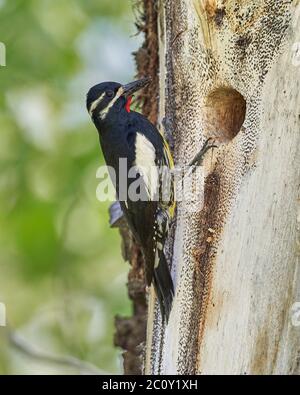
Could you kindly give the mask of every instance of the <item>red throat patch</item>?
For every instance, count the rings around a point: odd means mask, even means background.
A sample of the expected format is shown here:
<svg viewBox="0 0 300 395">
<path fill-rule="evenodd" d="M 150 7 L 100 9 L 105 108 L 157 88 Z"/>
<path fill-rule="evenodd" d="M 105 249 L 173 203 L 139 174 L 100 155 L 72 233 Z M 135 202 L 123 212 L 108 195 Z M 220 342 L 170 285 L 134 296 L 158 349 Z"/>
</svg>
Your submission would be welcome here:
<svg viewBox="0 0 300 395">
<path fill-rule="evenodd" d="M 125 107 L 126 110 L 129 114 L 130 110 L 130 109 L 132 98 L 133 97 L 129 96 L 126 102 Z"/>
</svg>

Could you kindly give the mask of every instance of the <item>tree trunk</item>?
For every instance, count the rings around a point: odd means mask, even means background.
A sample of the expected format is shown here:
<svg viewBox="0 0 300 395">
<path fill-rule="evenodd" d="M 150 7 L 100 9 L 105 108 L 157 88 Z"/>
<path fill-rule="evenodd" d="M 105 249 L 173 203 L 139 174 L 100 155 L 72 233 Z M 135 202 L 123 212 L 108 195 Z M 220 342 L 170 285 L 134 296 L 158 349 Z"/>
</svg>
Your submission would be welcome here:
<svg viewBox="0 0 300 395">
<path fill-rule="evenodd" d="M 208 154 L 204 162 L 203 200 L 192 213 L 188 201 L 178 202 L 176 219 L 173 225 L 168 249 L 176 291 L 173 308 L 167 328 L 162 325 L 154 297 L 150 298 L 145 366 L 146 374 L 300 374 L 300 328 L 292 324 L 293 305 L 300 300 L 299 244 L 299 116 L 299 63 L 295 57 L 299 36 L 300 10 L 299 1 L 273 0 L 162 0 L 157 2 L 160 86 L 158 123 L 171 141 L 176 165 L 181 166 L 188 163 L 199 150 L 207 137 L 214 137 L 219 147 Z"/>
<path fill-rule="evenodd" d="M 112 227 L 119 227 L 120 232 L 122 239 L 122 251 L 124 259 L 130 263 L 131 267 L 128 277 L 128 295 L 132 302 L 133 309 L 133 313 L 131 317 L 116 317 L 115 322 L 116 331 L 114 338 L 114 344 L 124 350 L 123 355 L 123 366 L 124 374 L 131 375 L 138 375 L 143 373 L 143 360 L 145 344 L 146 340 L 147 304 L 144 273 L 144 264 L 142 254 L 140 248 L 136 243 L 129 230 L 121 211 L 120 205 L 115 203 L 111 206 L 110 215 L 110 222 Z M 136 16 L 136 25 L 139 32 L 143 32 L 144 36 L 144 41 L 142 46 L 134 55 L 137 67 L 137 79 L 146 75 L 152 78 L 151 84 L 144 88 L 136 99 L 140 105 L 143 113 L 153 124 L 157 124 L 159 79 L 158 72 L 158 26 L 157 22 L 158 16 L 158 12 L 157 1 L 141 0 L 133 0 L 133 4 Z"/>
</svg>

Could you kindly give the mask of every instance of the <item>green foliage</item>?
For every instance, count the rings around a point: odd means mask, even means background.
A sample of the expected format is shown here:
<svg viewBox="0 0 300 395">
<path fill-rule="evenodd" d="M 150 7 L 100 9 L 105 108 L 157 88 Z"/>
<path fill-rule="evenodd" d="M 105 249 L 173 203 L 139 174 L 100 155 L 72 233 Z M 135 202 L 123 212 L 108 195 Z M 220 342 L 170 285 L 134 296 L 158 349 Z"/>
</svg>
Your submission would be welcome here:
<svg viewBox="0 0 300 395">
<path fill-rule="evenodd" d="M 97 202 L 95 193 L 97 185 L 96 170 L 103 162 L 96 133 L 85 110 L 85 95 L 99 70 L 100 78 L 132 78 L 134 70 L 129 54 L 133 48 L 133 40 L 129 37 L 133 23 L 129 0 L 74 1 L 26 0 L 0 2 L 0 41 L 5 43 L 7 52 L 6 67 L 0 67 L 0 167 L 0 301 L 6 304 L 10 328 L 21 333 L 28 343 L 52 354 L 71 355 L 92 363 L 107 372 L 120 372 L 119 351 L 113 348 L 113 318 L 115 314 L 130 314 L 130 307 L 125 288 L 127 267 L 120 255 L 120 239 L 117 231 L 108 228 L 108 203 Z M 0 373 L 28 373 L 32 372 L 63 373 L 63 368 L 35 360 L 17 351 L 8 341 L 6 328 L 0 328 Z M 108 27 L 114 32 L 109 59 L 101 59 L 101 48 L 94 48 L 97 64 L 89 46 L 90 42 L 97 42 L 97 34 Z M 109 61 L 115 66 L 114 59 L 118 59 L 118 48 L 123 47 L 124 39 L 127 44 L 128 59 L 122 59 L 122 64 L 115 68 L 113 77 L 108 74 Z"/>
</svg>

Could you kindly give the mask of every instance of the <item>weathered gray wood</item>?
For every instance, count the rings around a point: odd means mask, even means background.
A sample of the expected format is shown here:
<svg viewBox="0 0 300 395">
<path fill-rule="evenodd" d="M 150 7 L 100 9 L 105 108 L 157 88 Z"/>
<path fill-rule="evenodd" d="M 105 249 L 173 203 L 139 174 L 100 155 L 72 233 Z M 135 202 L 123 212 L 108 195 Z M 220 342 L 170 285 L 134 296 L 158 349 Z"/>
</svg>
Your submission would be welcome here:
<svg viewBox="0 0 300 395">
<path fill-rule="evenodd" d="M 295 53 L 300 36 L 300 1 L 196 0 L 161 0 L 159 8 L 160 70 L 160 121 L 173 136 L 175 161 L 179 166 L 188 163 L 200 148 L 206 137 L 214 136 L 220 147 L 207 157 L 204 163 L 205 182 L 203 182 L 204 201 L 195 212 L 189 212 L 189 202 L 179 202 L 171 239 L 172 272 L 176 287 L 174 306 L 167 328 L 161 328 L 160 318 L 151 301 L 149 310 L 146 373 L 224 373 L 241 374 L 300 373 L 300 328 L 292 325 L 291 310 L 294 303 L 300 301 L 299 238 L 300 101 L 299 96 L 300 63 Z"/>
</svg>

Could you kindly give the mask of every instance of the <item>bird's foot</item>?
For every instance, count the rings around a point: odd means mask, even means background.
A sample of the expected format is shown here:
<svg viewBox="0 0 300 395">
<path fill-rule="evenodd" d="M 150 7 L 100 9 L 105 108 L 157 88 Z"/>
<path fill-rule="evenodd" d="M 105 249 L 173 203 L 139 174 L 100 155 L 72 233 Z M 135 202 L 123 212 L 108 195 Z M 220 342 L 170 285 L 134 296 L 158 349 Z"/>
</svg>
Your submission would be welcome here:
<svg viewBox="0 0 300 395">
<path fill-rule="evenodd" d="M 204 157 L 205 153 L 209 150 L 214 148 L 218 148 L 218 146 L 214 144 L 215 142 L 216 141 L 212 138 L 208 138 L 201 149 L 196 155 L 193 159 L 189 164 L 189 167 L 198 166 L 202 164 Z"/>
</svg>

